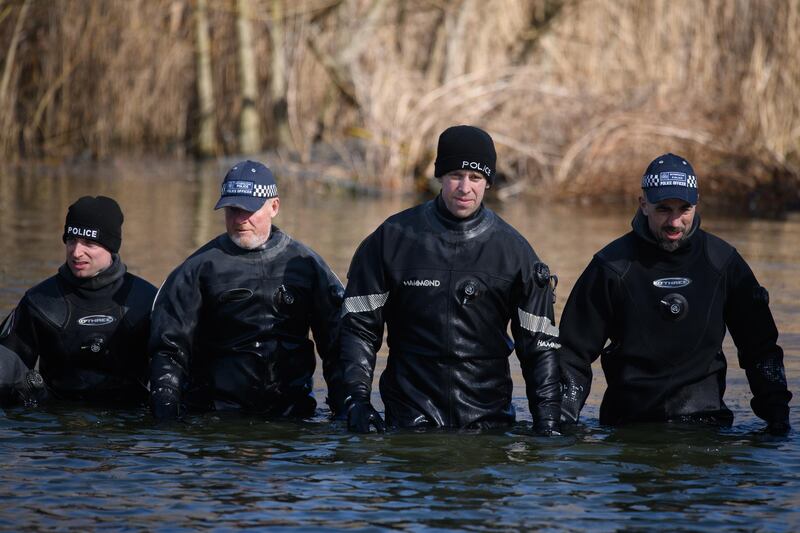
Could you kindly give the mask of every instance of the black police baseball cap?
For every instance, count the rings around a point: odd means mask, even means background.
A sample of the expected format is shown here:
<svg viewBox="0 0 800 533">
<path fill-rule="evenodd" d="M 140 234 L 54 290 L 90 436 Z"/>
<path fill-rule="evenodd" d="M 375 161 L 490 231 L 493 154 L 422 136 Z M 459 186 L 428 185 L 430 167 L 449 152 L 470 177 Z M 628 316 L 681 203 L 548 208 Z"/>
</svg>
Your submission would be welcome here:
<svg viewBox="0 0 800 533">
<path fill-rule="evenodd" d="M 641 186 L 649 203 L 656 203 L 668 199 L 677 199 L 684 200 L 693 205 L 697 204 L 698 196 L 697 179 L 693 168 L 689 162 L 680 156 L 671 153 L 667 153 L 655 159 L 650 163 L 642 177 Z"/>
<path fill-rule="evenodd" d="M 278 196 L 277 186 L 273 175 L 269 168 L 258 162 L 247 160 L 238 163 L 231 168 L 226 175 L 222 184 L 221 196 L 214 209 L 219 209 L 227 206 L 236 207 L 253 212 L 257 211 L 263 206 L 267 199 Z"/>
</svg>

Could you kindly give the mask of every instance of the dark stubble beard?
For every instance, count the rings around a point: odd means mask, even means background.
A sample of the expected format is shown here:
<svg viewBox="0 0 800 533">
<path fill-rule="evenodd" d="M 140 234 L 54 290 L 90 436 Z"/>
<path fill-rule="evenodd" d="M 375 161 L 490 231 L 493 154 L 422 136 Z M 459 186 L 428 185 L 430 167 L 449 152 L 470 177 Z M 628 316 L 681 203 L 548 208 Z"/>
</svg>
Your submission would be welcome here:
<svg viewBox="0 0 800 533">
<path fill-rule="evenodd" d="M 688 231 L 684 229 L 681 237 L 675 241 L 671 241 L 666 239 L 660 238 L 658 240 L 658 244 L 661 249 L 668 252 L 673 252 L 683 246 L 688 238 Z"/>
</svg>

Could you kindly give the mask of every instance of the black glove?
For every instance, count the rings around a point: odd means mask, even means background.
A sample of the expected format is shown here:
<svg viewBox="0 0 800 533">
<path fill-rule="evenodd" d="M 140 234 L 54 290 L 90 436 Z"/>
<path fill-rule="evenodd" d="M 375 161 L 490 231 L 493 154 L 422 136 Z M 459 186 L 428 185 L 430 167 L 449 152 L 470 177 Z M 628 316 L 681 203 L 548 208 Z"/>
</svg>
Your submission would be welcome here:
<svg viewBox="0 0 800 533">
<path fill-rule="evenodd" d="M 151 391 L 150 403 L 151 411 L 154 417 L 157 421 L 161 421 L 178 419 L 182 416 L 180 401 L 177 394 L 171 389 L 164 387 Z"/>
<path fill-rule="evenodd" d="M 29 370 L 22 381 L 16 386 L 15 390 L 22 404 L 28 407 L 35 406 L 45 401 L 48 397 L 48 393 L 47 388 L 41 375 L 35 370 Z"/>
<path fill-rule="evenodd" d="M 351 400 L 347 402 L 347 426 L 349 431 L 360 433 L 370 433 L 370 425 L 374 426 L 378 433 L 383 433 L 386 429 L 384 421 L 380 415 L 368 401 L 360 400 Z"/>
<path fill-rule="evenodd" d="M 544 420 L 539 420 L 534 423 L 534 431 L 538 434 L 542 436 L 561 436 L 560 428 L 559 424 L 557 420 L 547 419 L 542 419 Z"/>
<path fill-rule="evenodd" d="M 788 418 L 785 419 L 775 420 L 769 422 L 766 428 L 766 432 L 771 435 L 776 436 L 787 436 L 791 428 Z"/>
</svg>

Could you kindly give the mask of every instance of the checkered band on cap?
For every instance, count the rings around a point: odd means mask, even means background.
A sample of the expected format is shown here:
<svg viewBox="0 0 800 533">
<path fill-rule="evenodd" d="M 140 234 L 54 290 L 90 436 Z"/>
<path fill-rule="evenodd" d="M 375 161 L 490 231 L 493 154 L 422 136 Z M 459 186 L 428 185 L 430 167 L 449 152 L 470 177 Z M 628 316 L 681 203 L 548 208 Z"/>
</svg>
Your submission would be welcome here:
<svg viewBox="0 0 800 533">
<path fill-rule="evenodd" d="M 645 174 L 642 178 L 641 188 L 652 188 L 661 186 L 659 174 Z M 687 175 L 686 185 L 684 186 L 691 188 L 697 188 L 697 180 L 696 176 L 692 175 Z"/>
<path fill-rule="evenodd" d="M 277 188 L 275 184 L 270 184 L 266 185 L 256 184 L 253 191 L 253 196 L 258 197 L 269 198 L 277 196 Z"/>
<path fill-rule="evenodd" d="M 258 198 L 270 198 L 278 196 L 277 188 L 276 184 L 261 184 L 250 181 L 240 180 L 233 180 L 223 182 L 221 191 L 223 196 L 250 196 Z"/>
<path fill-rule="evenodd" d="M 657 187 L 659 184 L 659 179 L 657 174 L 645 174 L 642 178 L 642 183 L 641 187 L 644 188 Z"/>
</svg>

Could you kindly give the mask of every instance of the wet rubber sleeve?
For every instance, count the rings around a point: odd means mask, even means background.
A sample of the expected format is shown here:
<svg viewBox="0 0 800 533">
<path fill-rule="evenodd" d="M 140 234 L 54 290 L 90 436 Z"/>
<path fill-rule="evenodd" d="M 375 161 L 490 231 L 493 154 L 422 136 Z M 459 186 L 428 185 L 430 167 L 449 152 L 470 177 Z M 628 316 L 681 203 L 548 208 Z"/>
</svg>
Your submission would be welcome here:
<svg viewBox="0 0 800 533">
<path fill-rule="evenodd" d="M 546 280 L 537 280 L 533 268 L 522 273 L 521 292 L 512 318 L 511 329 L 515 344 L 515 350 L 520 361 L 522 372 L 526 385 L 526 392 L 532 417 L 536 426 L 556 426 L 559 419 L 561 398 L 560 387 L 560 372 L 558 362 L 557 350 L 560 346 L 559 333 L 554 321 L 553 290 L 550 285 L 549 272 Z"/>
<path fill-rule="evenodd" d="M 187 383 L 189 363 L 192 352 L 192 346 L 202 300 L 199 282 L 195 273 L 183 264 L 169 276 L 157 294 L 151 316 L 151 328 L 149 345 L 150 361 L 150 401 L 153 414 L 157 419 L 169 419 L 181 416 L 181 394 Z"/>
<path fill-rule="evenodd" d="M 340 325 L 341 307 L 344 293 L 344 289 L 338 279 L 321 258 L 315 258 L 317 266 L 316 284 L 313 297 L 313 307 L 311 319 L 311 329 L 318 352 L 322 360 L 323 374 L 327 387 L 328 393 L 327 402 L 334 416 L 344 413 L 344 402 L 345 396 L 343 374 L 341 363 Z"/>
<path fill-rule="evenodd" d="M 382 236 L 380 228 L 360 245 L 353 257 L 348 274 L 348 281 L 342 308 L 341 337 L 342 359 L 346 396 L 352 400 L 369 402 L 370 398 L 377 353 L 382 343 L 384 328 L 384 312 L 389 296 L 389 289 L 385 277 L 381 250 Z"/>
<path fill-rule="evenodd" d="M 560 324 L 560 335 L 561 347 L 559 351 L 562 391 L 561 416 L 564 421 L 574 423 L 578 421 L 580 412 L 589 396 L 592 380 L 592 363 L 599 357 L 610 334 L 613 317 L 613 296 L 616 285 L 617 276 L 602 266 L 599 259 L 594 258 L 581 275 L 572 290 L 564 309 Z"/>
<path fill-rule="evenodd" d="M 727 295 L 724 312 L 726 324 L 738 351 L 739 364 L 745 371 L 753 396 L 751 406 L 755 414 L 769 423 L 787 421 L 789 416 L 789 405 L 792 395 L 788 390 L 783 360 L 783 350 L 777 343 L 778 331 L 769 307 L 769 296 L 767 290 L 759 284 L 750 268 L 741 256 L 735 251 L 726 270 L 726 287 Z"/>
<path fill-rule="evenodd" d="M 18 391 L 23 383 L 29 370 L 17 354 L 0 344 L 0 407 L 8 407 L 22 403 Z"/>
<path fill-rule="evenodd" d="M 148 314 L 131 326 L 131 331 L 128 341 L 130 345 L 129 353 L 136 354 L 137 357 L 128 358 L 125 364 L 125 371 L 128 376 L 139 385 L 138 390 L 142 394 L 138 395 L 142 403 L 146 403 L 149 392 L 148 385 L 150 374 L 149 358 L 144 355 L 148 353 L 149 334 L 151 330 L 150 325 L 150 318 Z"/>
<path fill-rule="evenodd" d="M 28 368 L 34 368 L 39 355 L 38 350 L 38 339 L 35 325 L 37 321 L 27 301 L 24 297 L 18 305 L 6 318 L 0 326 L 0 345 L 4 346 L 16 354 Z"/>
</svg>

